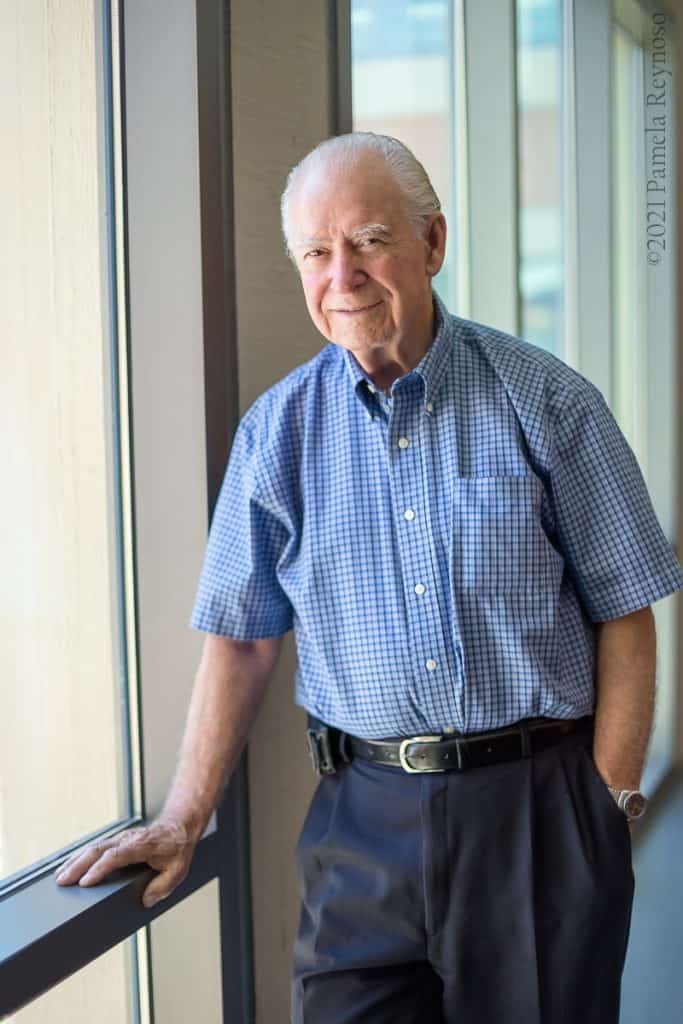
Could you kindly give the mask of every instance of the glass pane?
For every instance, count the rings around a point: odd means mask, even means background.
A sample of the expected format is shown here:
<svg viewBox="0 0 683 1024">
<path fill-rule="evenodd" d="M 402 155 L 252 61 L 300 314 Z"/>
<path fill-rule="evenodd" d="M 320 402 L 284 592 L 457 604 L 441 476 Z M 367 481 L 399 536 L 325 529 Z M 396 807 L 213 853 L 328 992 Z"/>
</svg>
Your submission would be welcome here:
<svg viewBox="0 0 683 1024">
<path fill-rule="evenodd" d="M 562 140 L 562 72 L 563 50 L 561 0 L 517 0 L 518 167 L 519 180 L 520 312 L 520 336 L 562 358 L 564 349 L 563 336 L 564 298 L 563 273 Z"/>
<path fill-rule="evenodd" d="M 435 289 L 451 309 L 456 306 L 456 254 L 454 225 L 452 219 L 455 209 L 454 139 L 455 83 L 453 60 L 453 0 L 351 0 L 352 102 L 353 130 L 365 130 L 391 135 L 407 145 L 424 166 L 439 197 L 448 225 L 446 260 L 442 269 L 434 279 Z"/>
<path fill-rule="evenodd" d="M 0 381 L 0 427 L 5 442 L 3 466 L 3 600 L 0 630 L 2 694 L 0 729 L 0 879 L 130 813 L 125 694 L 126 671 L 121 612 L 119 502 L 122 487 L 118 473 L 119 448 L 111 273 L 113 257 L 109 148 L 103 107 L 106 97 L 100 4 L 46 5 L 40 0 L 8 6 L 3 17 L 5 70 L 13 96 L 4 125 L 4 187 L 0 198 L 4 243 L 12 258 L 5 261 L 2 306 L 6 322 Z"/>
<path fill-rule="evenodd" d="M 222 979 L 219 886 L 218 879 L 214 879 L 153 921 L 150 927 L 154 962 L 154 1019 L 161 1024 L 165 1022 L 220 1022 L 224 1020 L 222 1001 Z M 256 988 L 259 1001 L 264 991 L 273 992 L 272 973 L 265 964 L 267 979 L 262 983 L 256 978 Z M 270 1022 L 282 1020 L 282 1014 L 277 1012 L 270 1013 L 265 1001 L 259 1008 L 259 1020 Z M 257 954 L 255 968 L 259 968 L 260 959 Z M 237 984 L 235 975 L 228 984 Z M 196 954 L 197 949 L 203 951 L 200 959 Z"/>
<path fill-rule="evenodd" d="M 132 938 L 116 946 L 14 1014 L 4 1019 L 5 1024 L 67 1024 L 134 1024 L 138 1019 L 135 986 L 135 972 L 136 938 Z"/>
<path fill-rule="evenodd" d="M 642 50 L 626 31 L 617 25 L 614 29 L 612 73 L 613 77 L 613 152 L 612 169 L 613 247 L 612 253 L 614 348 L 613 371 L 613 409 L 645 473 L 647 468 L 647 389 L 641 386 L 648 371 L 644 343 L 647 300 L 646 294 L 645 262 L 638 259 L 640 220 L 638 213 L 641 199 L 640 189 L 644 179 L 643 150 L 639 143 L 642 133 Z"/>
<path fill-rule="evenodd" d="M 653 37 L 653 29 L 660 23 L 633 5 L 619 5 L 621 15 L 612 28 L 612 241 L 613 347 L 612 373 L 613 411 L 635 453 L 646 480 L 658 518 L 672 544 L 676 538 L 676 487 L 679 453 L 676 429 L 676 382 L 677 378 L 676 305 L 675 114 L 670 73 L 653 80 L 652 52 L 670 72 L 675 58 L 670 29 Z M 643 789 L 650 794 L 670 767 L 674 740 L 676 709 L 676 625 L 679 595 L 672 595 L 654 606 L 657 634 L 657 698 L 654 727 L 643 779 Z M 651 44 L 656 37 L 658 50 Z"/>
</svg>

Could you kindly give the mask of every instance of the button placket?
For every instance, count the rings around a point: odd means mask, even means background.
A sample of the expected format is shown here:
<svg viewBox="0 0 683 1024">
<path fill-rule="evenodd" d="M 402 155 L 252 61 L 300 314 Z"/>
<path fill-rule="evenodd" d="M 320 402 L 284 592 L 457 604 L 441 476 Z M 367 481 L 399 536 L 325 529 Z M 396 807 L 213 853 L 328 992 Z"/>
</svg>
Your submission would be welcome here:
<svg viewBox="0 0 683 1024">
<path fill-rule="evenodd" d="M 423 509 L 427 504 L 427 495 L 418 491 L 423 479 L 421 460 L 420 441 L 421 433 L 416 422 L 411 429 L 406 421 L 405 411 L 400 405 L 394 408 L 395 445 L 396 459 L 391 459 L 391 466 L 396 475 L 395 481 L 398 505 L 400 509 L 400 492 L 404 487 L 410 494 L 412 506 L 403 509 L 402 516 L 406 523 L 414 524 L 411 533 L 404 533 L 404 541 L 401 545 L 404 577 L 413 579 L 411 599 L 408 604 L 407 611 L 409 618 L 420 616 L 415 621 L 415 634 L 422 639 L 417 649 L 417 678 L 425 678 L 425 669 L 429 674 L 441 669 L 442 659 L 434 656 L 437 652 L 425 631 L 425 624 L 431 622 L 439 624 L 441 620 L 434 587 L 428 585 L 431 572 L 429 522 L 427 517 L 418 515 L 414 506 L 422 503 Z M 422 416 L 424 410 L 421 406 L 413 406 L 414 417 Z M 419 598 L 421 606 L 411 604 Z M 428 696 L 427 703 L 431 703 L 432 698 Z"/>
</svg>

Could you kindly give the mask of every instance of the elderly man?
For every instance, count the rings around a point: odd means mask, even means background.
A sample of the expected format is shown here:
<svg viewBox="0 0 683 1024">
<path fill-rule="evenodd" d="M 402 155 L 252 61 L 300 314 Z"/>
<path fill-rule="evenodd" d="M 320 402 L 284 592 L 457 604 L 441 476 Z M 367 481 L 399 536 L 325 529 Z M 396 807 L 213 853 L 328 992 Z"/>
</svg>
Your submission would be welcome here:
<svg viewBox="0 0 683 1024">
<path fill-rule="evenodd" d="M 616 1024 L 634 886 L 629 819 L 642 813 L 645 801 L 638 789 L 652 722 L 655 667 L 652 603 L 683 586 L 683 573 L 657 522 L 638 465 L 599 392 L 589 381 L 547 352 L 497 330 L 450 314 L 431 285 L 444 260 L 446 223 L 428 176 L 406 147 L 389 137 L 356 133 L 324 141 L 290 173 L 282 202 L 283 227 L 311 318 L 329 344 L 256 399 L 239 424 L 215 512 L 190 624 L 207 633 L 177 773 L 163 811 L 153 824 L 83 851 L 66 864 L 61 882 L 95 883 L 120 864 L 146 860 L 160 871 L 145 892 L 145 903 L 164 897 L 186 874 L 192 852 L 244 746 L 286 632 L 294 627 L 299 660 L 295 701 L 308 711 L 308 744 L 320 778 L 295 850 L 302 905 L 292 969 L 293 1024 L 487 1024 Z"/>
</svg>

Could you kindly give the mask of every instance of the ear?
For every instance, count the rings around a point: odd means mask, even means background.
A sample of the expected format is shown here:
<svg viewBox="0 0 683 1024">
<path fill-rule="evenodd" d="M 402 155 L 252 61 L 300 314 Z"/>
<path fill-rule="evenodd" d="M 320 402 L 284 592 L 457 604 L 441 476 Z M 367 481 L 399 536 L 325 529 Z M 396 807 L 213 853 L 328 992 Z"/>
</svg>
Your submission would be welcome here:
<svg viewBox="0 0 683 1024">
<path fill-rule="evenodd" d="M 427 250 L 426 270 L 429 277 L 435 276 L 441 268 L 444 262 L 446 245 L 446 223 L 445 216 L 439 212 L 432 220 L 425 238 L 425 242 Z"/>
</svg>

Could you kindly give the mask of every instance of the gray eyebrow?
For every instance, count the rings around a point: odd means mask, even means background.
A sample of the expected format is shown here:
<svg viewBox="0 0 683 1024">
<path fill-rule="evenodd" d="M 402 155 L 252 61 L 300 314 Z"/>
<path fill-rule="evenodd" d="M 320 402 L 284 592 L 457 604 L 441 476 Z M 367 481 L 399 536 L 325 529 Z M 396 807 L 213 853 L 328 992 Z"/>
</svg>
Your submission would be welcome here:
<svg viewBox="0 0 683 1024">
<path fill-rule="evenodd" d="M 377 235 L 390 236 L 392 232 L 391 228 L 386 225 L 378 223 L 372 223 L 359 226 L 349 236 L 353 241 L 369 235 Z M 296 248 L 305 246 L 330 242 L 329 238 L 312 236 L 299 240 L 295 243 Z"/>
<path fill-rule="evenodd" d="M 361 226 L 351 233 L 351 238 L 355 238 L 367 235 L 391 235 L 391 229 L 387 225 L 379 224 L 368 224 Z"/>
</svg>

